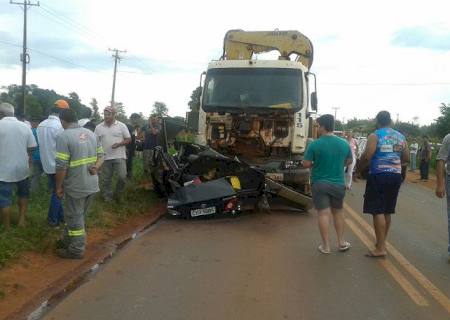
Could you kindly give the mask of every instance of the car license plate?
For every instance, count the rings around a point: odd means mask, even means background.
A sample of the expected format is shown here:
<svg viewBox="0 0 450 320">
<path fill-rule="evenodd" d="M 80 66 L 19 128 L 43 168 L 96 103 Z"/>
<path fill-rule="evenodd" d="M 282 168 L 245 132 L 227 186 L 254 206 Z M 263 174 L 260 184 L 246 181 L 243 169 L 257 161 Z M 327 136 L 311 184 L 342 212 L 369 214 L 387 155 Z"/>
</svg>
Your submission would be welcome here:
<svg viewBox="0 0 450 320">
<path fill-rule="evenodd" d="M 191 216 L 194 217 L 198 216 L 214 214 L 216 212 L 216 208 L 214 206 L 212 207 L 203 208 L 199 209 L 195 209 L 191 210 Z"/>
<path fill-rule="evenodd" d="M 271 179 L 275 181 L 283 181 L 284 179 L 284 174 L 282 173 L 266 173 L 266 176 Z"/>
</svg>

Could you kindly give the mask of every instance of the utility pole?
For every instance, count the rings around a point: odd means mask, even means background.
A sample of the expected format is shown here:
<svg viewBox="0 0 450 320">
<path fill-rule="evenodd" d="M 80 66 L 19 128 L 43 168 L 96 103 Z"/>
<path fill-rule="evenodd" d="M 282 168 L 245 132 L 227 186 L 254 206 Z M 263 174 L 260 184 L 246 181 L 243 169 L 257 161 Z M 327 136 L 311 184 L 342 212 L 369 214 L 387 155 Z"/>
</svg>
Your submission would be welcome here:
<svg viewBox="0 0 450 320">
<path fill-rule="evenodd" d="M 10 4 L 13 4 L 23 6 L 24 15 L 23 32 L 23 48 L 22 53 L 20 59 L 22 63 L 22 106 L 19 106 L 18 111 L 18 117 L 21 118 L 23 117 L 25 112 L 26 84 L 26 65 L 30 62 L 30 58 L 27 52 L 27 14 L 28 6 L 39 6 L 39 0 L 37 3 L 33 3 L 29 0 L 23 0 L 23 2 L 15 2 L 10 0 Z"/>
<path fill-rule="evenodd" d="M 119 56 L 119 53 L 126 53 L 126 49 L 122 51 L 115 48 L 116 49 L 110 49 L 108 50 L 113 52 L 115 53 L 111 56 L 114 58 L 114 65 L 113 82 L 112 91 L 111 102 L 111 106 L 114 107 L 115 103 L 115 85 L 116 81 L 117 65 L 118 61 L 122 60 L 122 57 Z"/>
<path fill-rule="evenodd" d="M 334 114 L 335 122 L 336 120 L 337 114 L 337 110 L 341 109 L 339 108 L 341 107 L 335 107 L 331 108 L 335 111 Z"/>
<path fill-rule="evenodd" d="M 332 107 L 332 108 L 334 111 L 334 122 L 335 124 L 333 129 L 335 130 L 336 126 L 337 116 L 337 110 L 341 109 L 339 108 L 341 107 Z"/>
</svg>

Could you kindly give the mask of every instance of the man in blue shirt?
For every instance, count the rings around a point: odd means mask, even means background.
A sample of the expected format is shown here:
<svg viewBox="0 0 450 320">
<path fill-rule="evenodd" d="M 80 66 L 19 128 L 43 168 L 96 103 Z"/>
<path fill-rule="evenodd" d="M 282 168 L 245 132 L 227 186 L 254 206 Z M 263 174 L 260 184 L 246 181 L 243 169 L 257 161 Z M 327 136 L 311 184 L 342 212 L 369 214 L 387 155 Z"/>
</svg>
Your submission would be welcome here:
<svg viewBox="0 0 450 320">
<path fill-rule="evenodd" d="M 344 229 L 343 202 L 345 192 L 344 167 L 350 165 L 353 160 L 351 149 L 347 141 L 333 134 L 334 126 L 334 116 L 327 114 L 316 119 L 319 126 L 318 132 L 321 137 L 309 145 L 306 151 L 303 163 L 304 167 L 308 168 L 312 168 L 312 194 L 314 206 L 318 213 L 318 221 L 319 229 L 322 239 L 322 244 L 317 248 L 321 253 L 326 254 L 331 253 L 329 237 L 329 219 L 332 214 L 337 235 L 339 251 L 347 251 L 350 247 L 350 243 L 344 240 L 343 235 Z"/>
<path fill-rule="evenodd" d="M 395 213 L 395 209 L 398 195 L 402 180 L 402 164 L 409 162 L 409 150 L 404 136 L 400 133 L 390 127 L 392 122 L 389 111 L 380 111 L 376 117 L 377 130 L 373 133 L 369 135 L 366 148 L 361 158 L 361 163 L 360 172 L 364 170 L 369 164 L 369 174 L 367 180 L 364 198 L 364 213 L 372 214 L 376 238 L 376 248 L 368 253 L 367 257 L 384 257 L 387 255 L 385 243 L 391 222 L 391 215 Z"/>
</svg>

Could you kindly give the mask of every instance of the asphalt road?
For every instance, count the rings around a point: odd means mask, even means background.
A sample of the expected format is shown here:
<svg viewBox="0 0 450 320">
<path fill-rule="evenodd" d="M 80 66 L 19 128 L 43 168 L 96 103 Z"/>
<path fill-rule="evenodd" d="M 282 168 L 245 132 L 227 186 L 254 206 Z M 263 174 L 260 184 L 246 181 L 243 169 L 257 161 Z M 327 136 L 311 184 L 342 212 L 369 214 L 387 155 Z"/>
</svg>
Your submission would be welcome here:
<svg viewBox="0 0 450 320">
<path fill-rule="evenodd" d="M 335 252 L 329 255 L 321 255 L 316 248 L 319 242 L 315 213 L 301 214 L 297 212 L 276 211 L 269 214 L 247 213 L 236 218 L 189 221 L 165 218 L 151 230 L 127 246 L 90 280 L 75 291 L 46 315 L 45 319 L 234 319 L 450 319 L 450 266 L 446 260 L 447 231 L 445 203 L 435 198 L 431 190 L 412 184 L 403 186 L 400 196 L 397 215 L 393 218 L 388 259 L 372 259 L 364 256 L 373 241 L 368 217 L 361 215 L 363 183 L 358 183 L 346 197 L 347 221 L 346 237 L 352 244 L 351 250 L 345 253 Z"/>
</svg>

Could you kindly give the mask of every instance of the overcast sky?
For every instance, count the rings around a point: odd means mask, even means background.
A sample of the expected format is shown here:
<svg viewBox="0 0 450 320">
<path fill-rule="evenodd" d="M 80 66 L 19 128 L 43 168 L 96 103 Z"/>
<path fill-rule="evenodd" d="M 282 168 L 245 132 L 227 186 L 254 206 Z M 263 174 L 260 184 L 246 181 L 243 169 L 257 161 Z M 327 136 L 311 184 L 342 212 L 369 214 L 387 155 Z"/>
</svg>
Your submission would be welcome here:
<svg viewBox="0 0 450 320">
<path fill-rule="evenodd" d="M 382 108 L 404 121 L 411 121 L 417 116 L 421 124 L 429 123 L 438 116 L 440 102 L 450 102 L 450 2 L 437 0 L 419 1 L 332 1 L 318 0 L 274 1 L 196 0 L 187 1 L 103 0 L 40 0 L 41 7 L 32 7 L 29 13 L 29 44 L 31 59 L 28 70 L 28 82 L 65 94 L 75 90 L 86 105 L 95 96 L 102 107 L 107 105 L 111 97 L 113 61 L 108 48 L 127 49 L 119 66 L 115 99 L 124 103 L 128 115 L 136 111 L 148 115 L 154 101 L 163 101 L 168 105 L 170 114 L 184 116 L 191 92 L 198 86 L 201 72 L 205 70 L 209 61 L 221 57 L 223 35 L 230 29 L 259 30 L 299 30 L 313 41 L 315 53 L 312 70 L 318 77 L 319 113 L 334 113 L 333 107 L 338 107 L 337 116 L 340 120 L 372 117 Z M 0 0 L 0 86 L 21 83 L 21 70 L 19 58 L 22 35 L 22 11 L 19 6 L 9 4 L 9 0 Z"/>
</svg>

